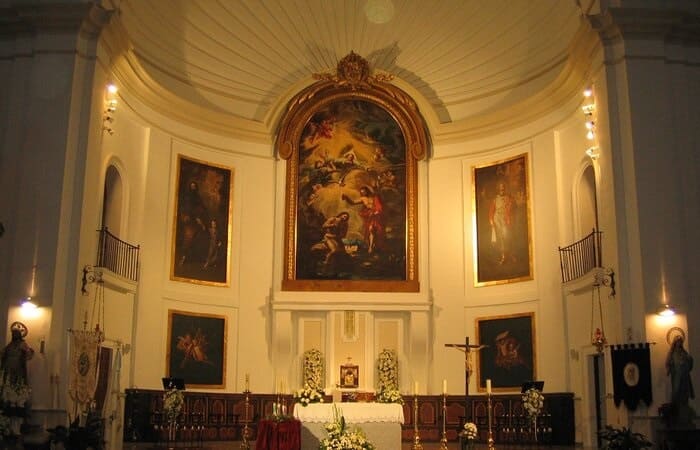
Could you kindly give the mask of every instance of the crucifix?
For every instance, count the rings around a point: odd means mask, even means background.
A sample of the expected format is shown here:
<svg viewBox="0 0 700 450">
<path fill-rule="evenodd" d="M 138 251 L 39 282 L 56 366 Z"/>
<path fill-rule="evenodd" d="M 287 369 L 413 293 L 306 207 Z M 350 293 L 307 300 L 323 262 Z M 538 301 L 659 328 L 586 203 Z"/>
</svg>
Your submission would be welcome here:
<svg viewBox="0 0 700 450">
<path fill-rule="evenodd" d="M 471 374 L 473 371 L 471 360 L 471 355 L 472 351 L 478 351 L 487 346 L 486 345 L 476 344 L 469 344 L 469 337 L 467 336 L 464 344 L 445 344 L 445 347 L 455 348 L 465 354 L 465 421 L 469 420 L 468 406 L 469 386 L 469 382 Z"/>
</svg>

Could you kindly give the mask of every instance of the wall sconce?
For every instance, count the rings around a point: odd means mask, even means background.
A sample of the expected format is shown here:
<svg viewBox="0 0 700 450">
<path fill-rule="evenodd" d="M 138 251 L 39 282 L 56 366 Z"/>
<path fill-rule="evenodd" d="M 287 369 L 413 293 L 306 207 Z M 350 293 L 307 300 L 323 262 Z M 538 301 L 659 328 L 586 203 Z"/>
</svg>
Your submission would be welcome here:
<svg viewBox="0 0 700 450">
<path fill-rule="evenodd" d="M 111 83 L 106 86 L 105 105 L 105 109 L 103 113 L 103 131 L 106 131 L 109 135 L 113 135 L 114 131 L 111 126 L 114 121 L 114 114 L 117 108 L 117 99 L 116 97 L 118 90 L 117 86 Z"/>
<path fill-rule="evenodd" d="M 27 297 L 22 299 L 20 303 L 21 303 L 21 308 L 26 311 L 29 311 L 37 309 L 38 307 L 36 303 L 31 300 L 33 299 L 29 296 Z"/>
<path fill-rule="evenodd" d="M 669 317 L 674 316 L 676 313 L 676 309 L 668 304 L 662 304 L 657 310 L 656 314 L 663 317 Z"/>
</svg>

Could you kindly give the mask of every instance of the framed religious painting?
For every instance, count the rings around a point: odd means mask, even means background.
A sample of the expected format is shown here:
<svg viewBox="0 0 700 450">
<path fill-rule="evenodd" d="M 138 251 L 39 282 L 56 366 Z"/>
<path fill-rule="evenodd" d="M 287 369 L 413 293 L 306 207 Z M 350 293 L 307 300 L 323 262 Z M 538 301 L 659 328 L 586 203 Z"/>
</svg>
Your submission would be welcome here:
<svg viewBox="0 0 700 450">
<path fill-rule="evenodd" d="M 173 231 L 170 274 L 172 280 L 217 286 L 225 286 L 229 284 L 229 276 L 231 229 L 231 203 L 233 184 L 233 169 L 178 155 L 177 164 L 176 193 L 173 224 Z"/>
<path fill-rule="evenodd" d="M 340 366 L 340 388 L 358 388 L 359 384 L 359 366 L 351 364 L 345 364 Z"/>
<path fill-rule="evenodd" d="M 169 310 L 166 365 L 167 369 L 166 377 L 184 380 L 186 386 L 200 388 L 225 388 L 227 320 L 225 316 L 198 313 L 175 310 Z"/>
<path fill-rule="evenodd" d="M 427 149 L 427 137 L 422 119 L 413 100 L 388 82 L 389 76 L 370 76 L 367 62 L 352 52 L 339 63 L 337 75 L 316 75 L 320 80 L 300 93 L 292 100 L 281 125 L 277 143 L 279 154 L 287 161 L 285 251 L 283 290 L 346 291 L 390 291 L 415 292 L 419 290 L 417 262 L 417 160 L 423 158 Z"/>
<path fill-rule="evenodd" d="M 474 277 L 476 287 L 529 280 L 533 279 L 532 248 L 532 241 L 530 219 L 530 199 L 528 154 L 526 153 L 511 158 L 472 168 L 473 197 Z"/>
<path fill-rule="evenodd" d="M 486 346 L 477 353 L 478 357 L 477 372 L 478 390 L 483 392 L 486 388 L 486 380 L 491 380 L 492 389 L 497 391 L 520 390 L 523 383 L 536 380 L 536 357 L 534 312 L 510 315 L 476 318 L 476 334 L 477 342 Z"/>
</svg>

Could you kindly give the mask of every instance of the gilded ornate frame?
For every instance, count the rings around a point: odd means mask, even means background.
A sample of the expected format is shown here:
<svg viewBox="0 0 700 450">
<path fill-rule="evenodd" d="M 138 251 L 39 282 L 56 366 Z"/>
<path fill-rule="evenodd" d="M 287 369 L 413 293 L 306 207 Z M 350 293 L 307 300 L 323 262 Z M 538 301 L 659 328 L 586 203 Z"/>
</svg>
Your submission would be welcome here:
<svg viewBox="0 0 700 450">
<path fill-rule="evenodd" d="M 276 144 L 279 155 L 287 161 L 286 193 L 285 250 L 282 289 L 290 291 L 344 291 L 415 292 L 419 290 L 417 255 L 417 161 L 425 157 L 429 143 L 425 126 L 416 104 L 410 96 L 390 83 L 391 77 L 387 75 L 370 75 L 368 62 L 352 52 L 339 62 L 336 75 L 326 74 L 314 74 L 317 81 L 297 94 L 289 103 L 280 125 Z M 300 200 L 300 150 L 305 130 L 314 116 L 320 111 L 333 107 L 342 102 L 365 102 L 386 112 L 397 124 L 403 136 L 405 156 L 405 272 L 400 279 L 358 279 L 336 278 L 322 279 L 298 277 L 297 262 L 298 217 Z"/>
</svg>

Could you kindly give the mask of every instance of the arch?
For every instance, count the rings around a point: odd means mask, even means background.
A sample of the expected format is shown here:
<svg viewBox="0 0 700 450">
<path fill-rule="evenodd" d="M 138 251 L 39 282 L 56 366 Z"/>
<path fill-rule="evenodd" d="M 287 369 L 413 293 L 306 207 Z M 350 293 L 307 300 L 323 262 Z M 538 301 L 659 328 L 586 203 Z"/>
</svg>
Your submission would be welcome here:
<svg viewBox="0 0 700 450">
<path fill-rule="evenodd" d="M 598 230 L 598 209 L 597 180 L 597 172 L 593 163 L 589 160 L 584 160 L 578 172 L 573 180 L 572 193 L 573 221 L 575 238 L 579 239 L 589 234 L 594 229 Z"/>
<path fill-rule="evenodd" d="M 101 221 L 101 227 L 107 227 L 114 236 L 124 236 L 126 233 L 126 214 L 128 203 L 128 190 L 127 181 L 124 175 L 125 171 L 120 161 L 116 157 L 111 157 L 105 167 L 104 174 Z"/>
</svg>

